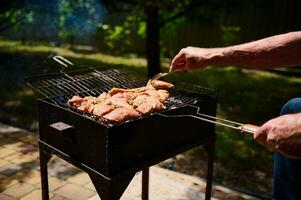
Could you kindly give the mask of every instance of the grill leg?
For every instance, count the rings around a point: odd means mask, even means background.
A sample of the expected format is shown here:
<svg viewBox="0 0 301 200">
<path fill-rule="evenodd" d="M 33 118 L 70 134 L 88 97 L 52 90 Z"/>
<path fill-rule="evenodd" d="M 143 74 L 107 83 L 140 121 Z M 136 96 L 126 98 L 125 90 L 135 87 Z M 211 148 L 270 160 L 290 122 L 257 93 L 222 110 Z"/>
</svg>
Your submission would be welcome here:
<svg viewBox="0 0 301 200">
<path fill-rule="evenodd" d="M 211 198 L 212 183 L 213 173 L 214 155 L 214 153 L 215 139 L 207 145 L 206 146 L 206 150 L 208 154 L 208 158 L 207 173 L 206 189 L 205 200 L 210 200 Z"/>
<path fill-rule="evenodd" d="M 148 200 L 149 198 L 149 168 L 145 168 L 142 172 L 142 200 Z"/>
<path fill-rule="evenodd" d="M 48 177 L 47 164 L 50 159 L 51 159 L 52 155 L 48 153 L 40 146 L 40 152 L 39 150 L 40 156 L 40 166 L 41 180 L 42 198 L 44 200 L 49 200 L 49 192 L 48 181 Z"/>
</svg>

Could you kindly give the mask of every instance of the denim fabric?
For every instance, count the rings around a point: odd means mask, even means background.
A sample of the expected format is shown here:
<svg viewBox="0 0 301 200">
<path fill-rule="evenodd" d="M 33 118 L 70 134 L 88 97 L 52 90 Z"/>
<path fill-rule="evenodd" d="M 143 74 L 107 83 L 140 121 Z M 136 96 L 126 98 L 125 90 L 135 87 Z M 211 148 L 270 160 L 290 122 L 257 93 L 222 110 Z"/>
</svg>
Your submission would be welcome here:
<svg viewBox="0 0 301 200">
<path fill-rule="evenodd" d="M 291 159 L 286 157 L 281 154 L 276 152 L 274 155 L 274 168 L 273 191 L 273 200 L 301 200 L 301 159 Z M 301 98 L 296 98 L 287 102 L 282 109 L 280 113 L 282 115 L 294 113 L 301 112 Z"/>
</svg>

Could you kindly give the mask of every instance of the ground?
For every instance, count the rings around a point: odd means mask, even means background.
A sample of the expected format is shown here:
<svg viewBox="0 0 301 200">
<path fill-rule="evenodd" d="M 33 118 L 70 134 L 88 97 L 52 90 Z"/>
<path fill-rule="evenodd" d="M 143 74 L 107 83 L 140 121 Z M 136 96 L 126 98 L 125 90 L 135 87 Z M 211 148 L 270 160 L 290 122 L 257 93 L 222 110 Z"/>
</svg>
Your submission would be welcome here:
<svg viewBox="0 0 301 200">
<path fill-rule="evenodd" d="M 0 200 L 37 200 L 41 199 L 41 185 L 39 167 L 39 156 L 37 142 L 37 135 L 15 127 L 0 124 Z M 92 183 L 88 175 L 57 157 L 53 156 L 48 165 L 50 199 L 55 200 L 84 200 L 86 199 L 95 200 L 99 199 Z M 204 179 L 175 172 L 157 167 L 150 168 L 150 200 L 175 199 L 188 199 L 195 200 L 204 198 L 205 183 Z M 137 200 L 141 199 L 141 172 L 134 177 L 121 199 L 124 200 Z M 238 200 L 255 199 L 250 196 L 235 192 L 226 188 L 215 185 L 213 191 L 214 199 L 233 199 Z"/>
<path fill-rule="evenodd" d="M 53 72 L 60 68 L 47 58 L 57 54 L 62 55 L 78 65 L 97 67 L 102 66 L 110 67 L 117 64 L 121 64 L 127 68 L 145 75 L 146 74 L 145 59 L 130 56 L 126 57 L 118 57 L 95 52 L 88 48 L 78 47 L 73 49 L 52 46 L 48 44 L 23 44 L 19 42 L 5 41 L 0 41 L 0 87 L 0 122 L 14 125 L 37 132 L 37 124 L 36 95 L 24 83 L 24 75 L 30 75 L 42 72 Z M 298 78 L 282 76 L 267 71 L 243 70 L 231 66 L 223 68 L 212 67 L 202 71 L 198 71 L 182 74 L 172 74 L 167 79 L 177 82 L 186 82 L 210 88 L 216 90 L 219 101 L 217 114 L 221 117 L 243 123 L 248 123 L 259 125 L 272 118 L 278 116 L 281 107 L 290 99 L 298 96 L 300 92 L 301 80 Z M 241 188 L 264 193 L 269 195 L 271 191 L 272 163 L 272 154 L 252 140 L 252 135 L 242 135 L 235 131 L 218 126 L 216 132 L 218 136 L 216 149 L 215 170 L 215 181 L 220 183 L 237 186 Z M 190 174 L 203 175 L 204 171 L 203 163 L 206 159 L 204 152 L 200 147 L 165 162 L 161 166 Z M 163 69 L 167 71 L 170 59 L 163 63 Z"/>
</svg>

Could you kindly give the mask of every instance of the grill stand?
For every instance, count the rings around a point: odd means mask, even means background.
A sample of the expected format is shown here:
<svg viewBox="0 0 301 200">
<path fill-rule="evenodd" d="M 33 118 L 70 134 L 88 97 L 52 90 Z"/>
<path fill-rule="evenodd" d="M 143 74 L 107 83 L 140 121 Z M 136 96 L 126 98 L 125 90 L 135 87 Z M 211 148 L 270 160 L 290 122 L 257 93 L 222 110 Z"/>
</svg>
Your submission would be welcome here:
<svg viewBox="0 0 301 200">
<path fill-rule="evenodd" d="M 52 155 L 56 155 L 62 159 L 70 163 L 89 174 L 89 176 L 97 192 L 102 200 L 116 200 L 120 198 L 134 176 L 136 172 L 131 172 L 123 174 L 118 177 L 114 178 L 108 178 L 99 173 L 80 162 L 74 160 L 67 155 L 55 148 L 39 140 L 40 166 L 41 177 L 42 195 L 42 200 L 49 200 L 48 174 L 47 165 L 52 156 Z M 213 140 L 211 140 L 205 144 L 203 144 L 208 155 L 207 176 L 206 189 L 205 200 L 211 200 L 211 194 L 213 171 L 214 151 L 215 141 L 214 137 Z M 145 168 L 142 172 L 142 200 L 149 200 L 149 168 Z"/>
</svg>

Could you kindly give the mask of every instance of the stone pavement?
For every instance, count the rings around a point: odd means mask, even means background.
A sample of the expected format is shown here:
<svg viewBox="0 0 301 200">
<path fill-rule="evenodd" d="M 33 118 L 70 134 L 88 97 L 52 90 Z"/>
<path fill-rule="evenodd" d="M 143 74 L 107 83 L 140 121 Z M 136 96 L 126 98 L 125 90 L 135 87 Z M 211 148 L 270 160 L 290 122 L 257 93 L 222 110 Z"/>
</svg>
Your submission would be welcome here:
<svg viewBox="0 0 301 200">
<path fill-rule="evenodd" d="M 37 200 L 41 199 L 39 163 L 39 157 L 37 143 L 37 136 L 24 130 L 13 127 L 0 124 L 0 200 L 14 200 L 18 199 L 25 200 Z M 84 200 L 88 199 L 95 200 L 99 198 L 87 174 L 79 170 L 62 160 L 54 156 L 48 164 L 50 198 L 54 200 Z M 158 167 L 152 167 L 150 171 L 150 200 L 182 200 L 187 199 L 191 200 L 198 199 L 203 199 L 203 194 L 205 183 L 202 179 L 163 169 Z M 133 180 L 123 196 L 122 200 L 136 200 L 140 199 L 141 189 L 141 172 Z M 214 194 L 215 198 L 211 199 L 255 199 L 218 186 L 214 186 Z"/>
</svg>

